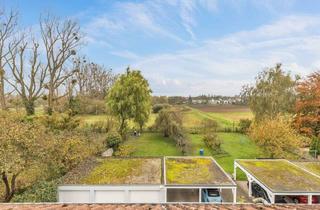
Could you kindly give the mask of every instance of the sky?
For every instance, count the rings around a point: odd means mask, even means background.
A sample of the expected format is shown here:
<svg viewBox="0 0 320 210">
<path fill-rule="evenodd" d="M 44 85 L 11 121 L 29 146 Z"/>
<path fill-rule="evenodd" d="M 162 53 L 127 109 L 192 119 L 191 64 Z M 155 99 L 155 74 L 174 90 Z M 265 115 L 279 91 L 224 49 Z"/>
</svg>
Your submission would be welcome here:
<svg viewBox="0 0 320 210">
<path fill-rule="evenodd" d="M 123 73 L 128 65 L 132 69 L 139 69 L 148 80 L 154 95 L 197 95 L 201 94 L 230 95 L 237 95 L 244 84 L 253 83 L 256 75 L 264 69 L 282 62 L 284 71 L 305 76 L 312 72 L 320 69 L 320 1 L 316 0 L 117 0 L 0 0 L 0 8 L 19 10 L 20 19 L 20 27 L 37 27 L 40 15 L 47 13 L 53 14 L 63 19 L 71 18 L 78 22 L 85 37 L 85 44 L 79 54 L 85 55 L 92 61 L 113 69 L 117 73 Z"/>
</svg>

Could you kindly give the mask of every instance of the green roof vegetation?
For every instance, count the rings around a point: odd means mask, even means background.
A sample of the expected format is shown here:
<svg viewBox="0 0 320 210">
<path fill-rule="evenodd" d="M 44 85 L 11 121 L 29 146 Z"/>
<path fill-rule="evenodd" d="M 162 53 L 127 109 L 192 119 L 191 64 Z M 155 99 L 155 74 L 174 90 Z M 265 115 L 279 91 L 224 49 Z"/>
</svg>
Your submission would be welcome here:
<svg viewBox="0 0 320 210">
<path fill-rule="evenodd" d="M 207 157 L 167 157 L 165 161 L 166 169 L 166 185 L 199 185 L 203 184 L 210 185 L 233 185 L 233 183 L 228 177 L 211 158 Z"/>
<path fill-rule="evenodd" d="M 81 176 L 76 183 L 73 181 L 69 184 L 89 184 L 93 185 L 106 184 L 161 184 L 161 168 L 162 162 L 161 158 L 108 158 L 104 159 L 100 159 L 96 160 L 95 166 L 88 172 L 84 175 L 79 175 Z"/>
<path fill-rule="evenodd" d="M 269 188 L 271 190 L 274 192 L 320 192 L 320 178 L 317 177 L 305 171 L 299 167 L 285 160 L 236 160 L 241 166 Z"/>
<path fill-rule="evenodd" d="M 318 161 L 315 161 L 311 162 L 294 162 L 295 164 L 300 166 L 315 174 L 320 176 L 320 162 Z"/>
</svg>

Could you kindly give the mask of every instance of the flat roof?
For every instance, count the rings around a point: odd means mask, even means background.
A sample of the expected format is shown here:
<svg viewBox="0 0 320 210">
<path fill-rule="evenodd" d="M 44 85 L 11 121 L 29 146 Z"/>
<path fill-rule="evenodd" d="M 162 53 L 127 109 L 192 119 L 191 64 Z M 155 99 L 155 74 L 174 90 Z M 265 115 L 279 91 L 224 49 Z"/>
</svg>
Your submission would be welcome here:
<svg viewBox="0 0 320 210">
<path fill-rule="evenodd" d="M 109 185 L 132 184 L 162 184 L 162 158 L 99 158 L 88 161 L 66 176 L 63 181 L 64 184 L 72 184 L 95 185 L 107 184 Z"/>
<path fill-rule="evenodd" d="M 320 161 L 294 161 L 293 163 L 313 173 L 319 176 L 320 176 Z"/>
<path fill-rule="evenodd" d="M 225 186 L 236 185 L 233 181 L 223 170 L 216 162 L 212 157 L 165 157 L 165 184 L 170 186 L 171 185 L 204 185 Z"/>
<path fill-rule="evenodd" d="M 320 192 L 320 178 L 305 170 L 295 164 L 283 159 L 272 160 L 272 159 L 263 160 L 257 159 L 258 160 L 251 159 L 253 160 L 235 160 L 239 165 L 259 181 L 273 192 Z"/>
</svg>

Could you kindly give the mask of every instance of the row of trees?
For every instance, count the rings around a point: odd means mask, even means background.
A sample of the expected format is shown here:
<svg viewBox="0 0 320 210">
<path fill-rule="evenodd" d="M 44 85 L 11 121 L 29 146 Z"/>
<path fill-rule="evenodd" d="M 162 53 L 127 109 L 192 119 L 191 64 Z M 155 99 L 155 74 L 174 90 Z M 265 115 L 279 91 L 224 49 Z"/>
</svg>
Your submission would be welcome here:
<svg viewBox="0 0 320 210">
<path fill-rule="evenodd" d="M 269 152 L 272 157 L 284 157 L 290 153 L 295 153 L 299 147 L 311 144 L 305 137 L 316 139 L 319 141 L 320 135 L 320 72 L 315 72 L 311 74 L 306 78 L 302 79 L 298 76 L 292 77 L 290 73 L 283 72 L 281 64 L 277 64 L 274 68 L 266 69 L 257 76 L 255 84 L 251 86 L 248 85 L 243 87 L 242 96 L 248 103 L 254 114 L 255 118 L 249 130 L 249 134 L 255 141 Z M 243 121 L 246 125 L 250 124 Z"/>
<path fill-rule="evenodd" d="M 47 101 L 47 113 L 52 114 L 56 105 L 61 98 L 71 97 L 75 89 L 80 95 L 88 95 L 91 97 L 104 98 L 108 90 L 115 79 L 115 75 L 113 75 L 111 70 L 104 69 L 104 67 L 88 61 L 87 59 L 77 56 L 80 49 L 83 44 L 83 36 L 77 23 L 71 19 L 61 20 L 53 16 L 49 15 L 41 17 L 39 22 L 40 34 L 33 34 L 32 29 L 21 30 L 18 26 L 18 14 L 15 12 L 6 13 L 0 10 L 0 105 L 2 110 L 7 109 L 6 95 L 13 93 L 19 95 L 25 108 L 27 114 L 32 115 L 35 111 L 35 102 L 41 98 Z"/>
</svg>

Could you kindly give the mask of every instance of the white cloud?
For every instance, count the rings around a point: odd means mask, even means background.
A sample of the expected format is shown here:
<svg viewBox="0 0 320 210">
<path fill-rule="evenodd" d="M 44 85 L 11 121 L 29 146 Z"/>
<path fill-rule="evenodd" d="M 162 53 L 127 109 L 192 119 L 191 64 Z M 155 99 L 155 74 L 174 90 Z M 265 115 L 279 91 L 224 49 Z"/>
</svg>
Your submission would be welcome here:
<svg viewBox="0 0 320 210">
<path fill-rule="evenodd" d="M 254 30 L 240 32 L 228 35 L 219 39 L 210 40 L 205 42 L 199 47 L 193 47 L 186 50 L 146 57 L 136 62 L 133 66 L 141 69 L 146 76 L 150 80 L 155 93 L 158 94 L 183 94 L 183 95 L 204 93 L 225 94 L 231 95 L 239 93 L 241 86 L 246 83 L 253 80 L 257 73 L 266 67 L 272 66 L 279 62 L 284 63 L 283 68 L 295 74 L 300 74 L 304 75 L 320 67 L 319 59 L 320 55 L 320 31 L 318 30 L 320 26 L 320 17 L 316 16 L 289 16 L 273 23 L 259 27 Z M 173 81 L 179 80 L 178 84 Z"/>
</svg>

